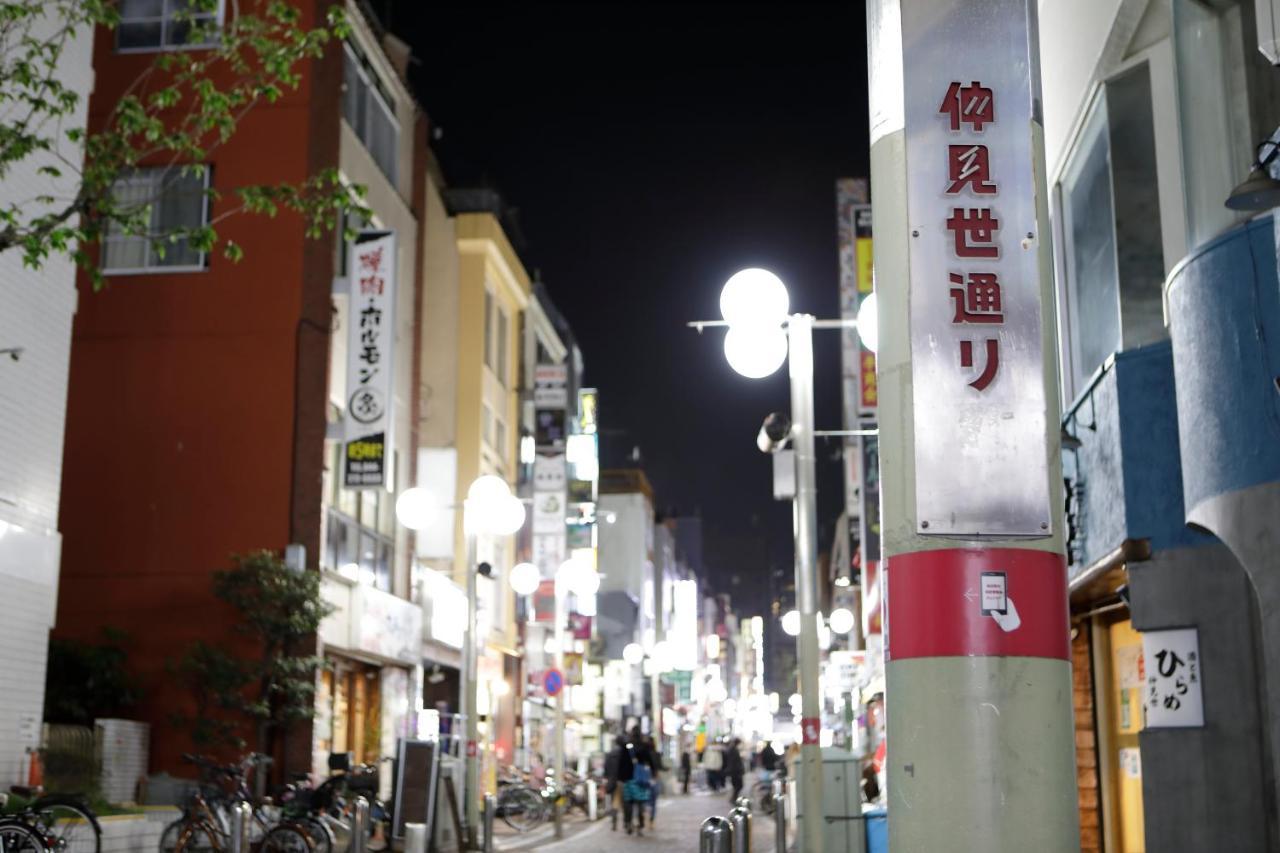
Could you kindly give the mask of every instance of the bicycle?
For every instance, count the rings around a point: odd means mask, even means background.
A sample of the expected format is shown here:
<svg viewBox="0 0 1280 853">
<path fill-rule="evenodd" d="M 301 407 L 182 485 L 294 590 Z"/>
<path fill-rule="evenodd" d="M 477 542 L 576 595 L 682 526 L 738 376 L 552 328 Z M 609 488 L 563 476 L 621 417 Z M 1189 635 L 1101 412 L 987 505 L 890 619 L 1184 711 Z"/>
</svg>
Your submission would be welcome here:
<svg viewBox="0 0 1280 853">
<path fill-rule="evenodd" d="M 96 815 L 84 798 L 72 795 L 43 795 L 42 789 L 14 785 L 10 790 L 15 795 L 29 800 L 10 816 L 23 822 L 44 841 L 46 847 L 58 853 L 101 853 L 101 828 Z M 8 806 L 9 794 L 0 794 L 0 810 Z"/>
<path fill-rule="evenodd" d="M 516 832 L 526 832 L 538 826 L 545 818 L 546 805 L 542 794 L 533 788 L 523 774 L 513 768 L 508 768 L 504 776 L 498 780 L 499 792 L 496 805 L 496 813 Z"/>
<path fill-rule="evenodd" d="M 265 756 L 251 754 L 237 764 L 222 766 L 200 756 L 184 755 L 182 759 L 196 765 L 200 772 L 201 781 L 185 805 L 183 817 L 166 827 L 160 841 L 160 853 L 220 853 L 233 847 L 231 810 L 243 803 L 251 803 L 248 782 L 251 771 L 271 760 Z M 319 830 L 290 815 L 282 817 L 269 812 L 273 804 L 268 801 L 251 808 L 249 841 L 263 853 L 315 853 L 318 847 L 312 835 L 321 836 Z M 227 792 L 228 782 L 232 793 Z"/>
</svg>

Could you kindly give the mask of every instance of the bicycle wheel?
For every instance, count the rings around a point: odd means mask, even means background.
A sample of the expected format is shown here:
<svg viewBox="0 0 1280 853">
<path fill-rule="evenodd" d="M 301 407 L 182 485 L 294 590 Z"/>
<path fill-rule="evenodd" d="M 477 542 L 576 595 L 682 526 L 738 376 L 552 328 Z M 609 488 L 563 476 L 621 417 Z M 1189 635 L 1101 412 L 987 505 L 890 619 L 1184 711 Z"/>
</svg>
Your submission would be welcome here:
<svg viewBox="0 0 1280 853">
<path fill-rule="evenodd" d="M 315 849 L 311 838 L 305 830 L 300 826 L 292 824 L 282 824 L 273 828 L 265 834 L 260 848 L 260 853 L 312 853 Z"/>
<path fill-rule="evenodd" d="M 96 816 L 84 802 L 75 798 L 50 796 L 40 798 L 33 802 L 29 808 L 36 815 L 48 845 L 60 853 L 101 853 L 101 829 Z"/>
<path fill-rule="evenodd" d="M 334 834 L 323 820 L 314 816 L 307 816 L 300 819 L 299 823 L 311 838 L 315 853 L 333 853 L 335 842 Z"/>
<path fill-rule="evenodd" d="M 159 842 L 159 853 L 172 853 L 176 850 L 178 839 L 187 823 L 185 819 L 181 818 L 172 822 L 165 827 L 161 834 Z"/>
<path fill-rule="evenodd" d="M 180 832 L 174 847 L 174 853 L 219 853 L 222 847 L 218 832 L 214 827 L 206 822 L 187 824 Z"/>
<path fill-rule="evenodd" d="M 537 826 L 543 819 L 543 801 L 541 796 L 530 788 L 522 786 L 512 786 L 503 790 L 498 799 L 497 811 L 511 828 L 519 832 L 525 832 Z"/>
<path fill-rule="evenodd" d="M 53 849 L 44 840 L 36 830 L 17 819 L 6 819 L 0 826 L 0 853 L 44 853 Z"/>
</svg>

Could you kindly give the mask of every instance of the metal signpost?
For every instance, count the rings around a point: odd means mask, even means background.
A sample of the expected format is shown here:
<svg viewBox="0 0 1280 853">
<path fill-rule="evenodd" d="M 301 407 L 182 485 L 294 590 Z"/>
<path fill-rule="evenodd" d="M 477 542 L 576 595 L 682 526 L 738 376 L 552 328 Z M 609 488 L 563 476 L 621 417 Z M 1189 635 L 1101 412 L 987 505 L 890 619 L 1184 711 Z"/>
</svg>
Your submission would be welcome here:
<svg viewBox="0 0 1280 853">
<path fill-rule="evenodd" d="M 887 788 L 891 813 L 912 815 L 889 823 L 892 850 L 1077 851 L 1079 847 L 1071 692 L 1065 564 L 1056 496 L 1060 487 L 1059 404 L 1039 88 L 1036 0 L 873 0 L 868 6 L 872 173 L 880 328 L 878 357 L 883 555 L 886 586 Z"/>
</svg>

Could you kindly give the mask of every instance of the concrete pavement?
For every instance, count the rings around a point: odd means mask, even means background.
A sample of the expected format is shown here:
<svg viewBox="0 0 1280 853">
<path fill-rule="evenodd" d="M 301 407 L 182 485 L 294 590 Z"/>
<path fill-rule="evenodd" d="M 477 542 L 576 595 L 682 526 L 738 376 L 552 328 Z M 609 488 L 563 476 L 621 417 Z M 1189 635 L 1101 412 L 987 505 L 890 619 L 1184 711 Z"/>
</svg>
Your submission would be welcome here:
<svg viewBox="0 0 1280 853">
<path fill-rule="evenodd" d="M 667 853 L 695 853 L 698 849 L 698 831 L 704 819 L 713 815 L 727 816 L 730 807 L 727 792 L 698 791 L 685 795 L 674 793 L 659 798 L 656 821 L 651 826 L 647 819 L 643 837 L 628 836 L 623 829 L 620 815 L 617 830 L 611 830 L 611 821 L 607 816 L 594 823 L 575 823 L 566 827 L 566 837 L 558 841 L 553 839 L 550 825 L 521 836 L 501 838 L 495 847 L 504 853 L 531 850 L 549 853 L 596 853 L 607 845 L 611 853 L 651 850 Z M 757 813 L 753 814 L 752 853 L 772 853 L 774 849 L 774 823 L 770 817 Z"/>
</svg>

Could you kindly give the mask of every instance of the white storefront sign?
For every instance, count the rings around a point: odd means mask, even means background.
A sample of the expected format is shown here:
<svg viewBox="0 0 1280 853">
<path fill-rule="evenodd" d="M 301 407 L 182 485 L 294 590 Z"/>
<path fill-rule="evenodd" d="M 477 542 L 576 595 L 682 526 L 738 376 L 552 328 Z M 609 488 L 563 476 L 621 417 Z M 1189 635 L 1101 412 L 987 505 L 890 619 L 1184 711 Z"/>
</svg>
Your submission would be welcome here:
<svg viewBox="0 0 1280 853">
<path fill-rule="evenodd" d="M 1146 678 L 1144 693 L 1145 724 L 1147 728 L 1203 727 L 1204 723 L 1202 684 L 1197 628 L 1182 628 L 1178 629 L 1149 631 L 1143 633 L 1143 655 Z"/>
<path fill-rule="evenodd" d="M 1046 410 L 1041 317 L 1041 241 L 1036 212 L 1036 183 L 1033 165 L 1033 123 L 1039 123 L 1035 38 L 1026 0 L 945 0 L 902 16 L 910 263 L 910 339 L 912 362 L 917 533 L 928 535 L 1047 536 L 1050 531 L 1051 510 L 1045 446 Z"/>
<path fill-rule="evenodd" d="M 391 444 L 392 373 L 395 342 L 396 237 L 392 231 L 367 231 L 359 234 L 350 249 L 349 290 L 344 466 L 343 486 L 352 489 L 386 486 L 388 460 L 392 459 Z"/>
<path fill-rule="evenodd" d="M 557 534 L 561 537 L 565 537 L 566 525 L 566 508 L 564 492 L 540 492 L 534 492 L 533 505 L 533 533 L 538 534 Z"/>
</svg>

